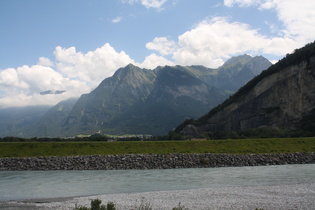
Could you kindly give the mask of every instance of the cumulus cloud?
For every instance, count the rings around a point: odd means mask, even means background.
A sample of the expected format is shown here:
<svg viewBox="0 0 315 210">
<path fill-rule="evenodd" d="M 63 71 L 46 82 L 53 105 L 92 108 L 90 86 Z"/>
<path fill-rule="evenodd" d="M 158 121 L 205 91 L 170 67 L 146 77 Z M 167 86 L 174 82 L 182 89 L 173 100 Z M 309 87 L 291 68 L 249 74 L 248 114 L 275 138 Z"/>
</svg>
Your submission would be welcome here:
<svg viewBox="0 0 315 210">
<path fill-rule="evenodd" d="M 263 38 L 255 29 L 251 29 L 250 26 L 243 23 L 235 22 L 229 22 L 227 18 L 221 17 L 218 17 L 202 21 L 193 29 L 179 36 L 178 41 L 179 49 L 174 53 L 173 57 L 176 62 L 183 65 L 201 64 L 210 67 L 217 67 L 223 63 L 223 59 L 229 58 L 231 55 L 251 51 L 257 50 L 257 42 L 261 42 Z"/>
<path fill-rule="evenodd" d="M 304 0 L 303 2 L 299 1 L 290 1 L 286 0 L 286 1 L 273 0 L 272 3 L 273 7 L 269 7 L 276 10 L 278 15 L 279 20 L 283 22 L 285 27 L 286 32 L 286 36 L 293 37 L 299 41 L 304 42 L 309 42 L 314 40 L 315 34 L 315 30 L 313 26 L 315 18 L 315 2 L 312 0 Z"/>
<path fill-rule="evenodd" d="M 158 51 L 162 55 L 171 55 L 174 63 L 184 65 L 190 65 L 199 64 L 214 68 L 222 65 L 224 60 L 234 55 L 246 53 L 251 54 L 261 54 L 280 57 L 314 40 L 315 32 L 313 25 L 315 18 L 315 4 L 313 0 L 306 0 L 302 3 L 297 1 L 285 0 L 225 0 L 224 5 L 228 7 L 238 6 L 243 7 L 256 7 L 260 10 L 272 9 L 276 11 L 278 20 L 284 24 L 276 27 L 271 23 L 267 23 L 270 27 L 270 29 L 274 36 L 267 36 L 261 33 L 259 28 L 255 28 L 245 23 L 232 21 L 226 17 L 215 17 L 203 20 L 192 29 L 178 36 L 177 42 L 169 40 L 165 37 L 157 37 L 146 45 L 147 49 Z"/>
<path fill-rule="evenodd" d="M 167 2 L 167 0 L 141 0 L 141 4 L 146 7 L 149 8 L 161 8 L 163 4 Z"/>
<path fill-rule="evenodd" d="M 154 50 L 158 51 L 161 55 L 169 55 L 173 53 L 176 49 L 176 43 L 174 41 L 170 40 L 169 40 L 165 37 L 155 37 L 153 41 L 146 44 L 146 48 L 150 50 Z"/>
<path fill-rule="evenodd" d="M 108 44 L 87 53 L 77 52 L 75 47 L 65 48 L 59 46 L 54 50 L 55 60 L 55 65 L 53 66 L 53 62 L 46 58 L 40 57 L 37 65 L 29 66 L 24 66 L 16 68 L 10 68 L 0 71 L 0 82 L 1 94 L 0 107 L 15 106 L 38 105 L 53 105 L 62 100 L 72 97 L 79 97 L 81 94 L 90 92 L 93 89 L 104 79 L 110 76 L 119 68 L 135 62 L 124 52 L 118 52 Z M 47 91 L 61 93 L 59 94 L 40 94 Z"/>
<path fill-rule="evenodd" d="M 204 65 L 208 67 L 215 68 L 223 64 L 224 60 L 234 55 L 246 53 L 251 54 L 261 54 L 284 55 L 288 52 L 292 52 L 292 47 L 298 47 L 295 41 L 289 37 L 275 37 L 269 38 L 259 33 L 259 30 L 253 28 L 249 25 L 244 23 L 231 21 L 225 17 L 216 17 L 209 19 L 203 20 L 192 29 L 180 35 L 177 42 L 169 40 L 165 37 L 156 37 L 153 41 L 146 44 L 146 47 L 151 50 L 156 50 L 162 55 L 171 55 L 174 63 L 182 65 Z"/>
<path fill-rule="evenodd" d="M 88 52 L 85 54 L 81 52 L 76 52 L 75 47 L 65 48 L 59 47 L 61 46 L 56 47 L 54 54 L 56 58 L 56 66 L 59 71 L 64 75 L 69 78 L 75 79 L 89 83 L 88 86 L 92 86 L 94 87 L 99 84 L 101 80 L 112 75 L 118 68 L 122 67 L 134 62 L 124 51 L 116 52 L 114 48 L 110 46 L 107 42 L 105 45 L 93 51 Z"/>
<path fill-rule="evenodd" d="M 54 63 L 49 59 L 45 57 L 40 57 L 38 63 L 38 65 L 47 66 L 54 66 Z"/>
<path fill-rule="evenodd" d="M 12 68 L 10 68 L 0 71 L 0 84 L 2 88 L 3 91 L 3 89 L 18 88 L 26 88 L 29 86 L 24 82 L 19 80 L 17 71 L 16 70 Z"/>
<path fill-rule="evenodd" d="M 170 61 L 165 58 L 161 56 L 159 56 L 153 53 L 146 57 L 144 61 L 142 63 L 136 64 L 140 67 L 149 69 L 153 69 L 157 67 L 158 66 L 163 66 L 167 65 L 171 66 L 175 65 L 174 62 Z"/>
<path fill-rule="evenodd" d="M 37 65 L 5 69 L 0 71 L 0 107 L 48 104 L 53 105 L 62 100 L 72 97 L 77 97 L 92 90 L 104 79 L 112 75 L 119 68 L 132 63 L 144 68 L 153 69 L 159 66 L 180 64 L 181 65 L 203 65 L 214 68 L 223 64 L 224 60 L 232 56 L 245 53 L 256 55 L 260 54 L 278 56 L 282 56 L 314 40 L 315 32 L 313 25 L 315 18 L 315 4 L 313 0 L 305 0 L 301 3 L 297 1 L 283 0 L 225 0 L 224 5 L 228 7 L 238 6 L 243 7 L 256 7 L 260 10 L 275 10 L 279 21 L 284 24 L 275 27 L 270 23 L 274 36 L 267 36 L 261 33 L 258 28 L 254 28 L 248 24 L 234 21 L 226 17 L 213 17 L 201 21 L 188 31 L 178 36 L 176 40 L 172 40 L 167 37 L 157 37 L 145 45 L 146 49 L 158 52 L 147 55 L 142 63 L 137 63 L 123 51 L 118 52 L 108 43 L 92 51 L 85 53 L 77 51 L 75 47 L 64 48 L 60 46 L 56 47 L 54 54 L 55 58 L 51 60 L 44 57 L 39 58 Z M 168 1 L 164 0 L 121 0 L 129 4 L 139 3 L 148 8 L 160 8 Z M 39 94 L 45 92 L 55 92 L 63 90 L 58 94 Z M 119 18 L 114 21 L 119 21 Z"/>
<path fill-rule="evenodd" d="M 50 67 L 37 65 L 31 66 L 27 66 L 25 65 L 16 69 L 10 68 L 4 70 L 0 72 L 0 87 L 5 93 L 1 98 L 0 107 L 13 106 L 40 105 L 52 105 L 59 102 L 60 100 L 65 99 L 71 97 L 78 97 L 82 92 L 80 91 L 88 91 L 88 87 L 86 87 L 84 83 L 74 80 L 70 80 L 69 78 L 65 78 L 59 73 Z M 48 90 L 56 91 L 59 90 L 65 90 L 66 92 L 57 97 L 51 96 L 44 97 L 39 93 Z"/>
<path fill-rule="evenodd" d="M 224 5 L 228 7 L 237 6 L 243 7 L 256 6 L 261 10 L 274 9 L 277 13 L 279 21 L 283 22 L 284 26 L 283 32 L 284 36 L 293 38 L 301 43 L 303 42 L 304 44 L 313 40 L 315 36 L 315 30 L 312 25 L 314 24 L 315 16 L 315 2 L 312 0 L 297 1 L 287 0 L 224 0 Z"/>
</svg>

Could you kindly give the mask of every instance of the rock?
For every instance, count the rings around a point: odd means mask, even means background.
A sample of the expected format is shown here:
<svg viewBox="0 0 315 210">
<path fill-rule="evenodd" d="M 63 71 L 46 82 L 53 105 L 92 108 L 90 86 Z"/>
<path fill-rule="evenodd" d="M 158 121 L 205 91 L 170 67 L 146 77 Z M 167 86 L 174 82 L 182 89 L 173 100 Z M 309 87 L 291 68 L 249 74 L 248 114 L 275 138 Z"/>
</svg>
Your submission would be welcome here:
<svg viewBox="0 0 315 210">
<path fill-rule="evenodd" d="M 308 164 L 315 163 L 315 153 L 291 153 L 289 154 L 255 154 L 243 155 L 221 154 L 178 154 L 156 155 L 103 155 L 81 156 L 53 157 L 14 158 L 0 158 L 0 171 L 40 170 L 107 170 L 130 169 L 160 169 L 183 168 L 202 168 L 217 167 L 240 166 L 280 165 L 287 164 Z"/>
</svg>

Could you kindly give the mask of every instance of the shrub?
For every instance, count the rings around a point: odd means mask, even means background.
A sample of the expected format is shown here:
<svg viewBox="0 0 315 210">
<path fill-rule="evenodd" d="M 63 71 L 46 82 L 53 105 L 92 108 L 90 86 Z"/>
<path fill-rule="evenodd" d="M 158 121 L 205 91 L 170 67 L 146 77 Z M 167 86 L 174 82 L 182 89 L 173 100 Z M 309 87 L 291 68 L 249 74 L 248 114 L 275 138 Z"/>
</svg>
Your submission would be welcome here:
<svg viewBox="0 0 315 210">
<path fill-rule="evenodd" d="M 184 206 L 180 205 L 182 204 L 180 202 L 177 207 L 172 208 L 172 210 L 190 210 Z"/>
<path fill-rule="evenodd" d="M 105 205 L 101 205 L 102 201 L 98 199 L 94 199 L 96 200 L 91 200 L 91 208 L 85 207 L 84 206 L 78 207 L 77 206 L 73 209 L 76 210 L 116 210 L 116 205 L 112 202 L 108 202 L 106 206 Z"/>
<path fill-rule="evenodd" d="M 116 210 L 116 205 L 112 202 L 108 202 L 106 206 L 106 210 Z"/>
<path fill-rule="evenodd" d="M 201 157 L 199 160 L 200 164 L 203 165 L 208 165 L 209 163 L 209 159 L 204 157 Z"/>
<path fill-rule="evenodd" d="M 74 210 L 90 210 L 90 208 L 86 207 L 75 207 Z"/>
<path fill-rule="evenodd" d="M 103 202 L 101 200 L 97 199 L 93 200 L 91 202 L 91 210 L 101 210 L 101 205 L 99 205 Z"/>
</svg>

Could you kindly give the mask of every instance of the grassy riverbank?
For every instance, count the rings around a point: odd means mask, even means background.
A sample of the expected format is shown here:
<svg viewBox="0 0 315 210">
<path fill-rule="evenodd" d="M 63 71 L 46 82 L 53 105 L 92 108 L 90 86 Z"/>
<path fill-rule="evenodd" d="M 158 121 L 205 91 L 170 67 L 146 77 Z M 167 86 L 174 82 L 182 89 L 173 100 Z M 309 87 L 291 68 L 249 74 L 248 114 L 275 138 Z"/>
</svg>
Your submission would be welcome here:
<svg viewBox="0 0 315 210">
<path fill-rule="evenodd" d="M 36 157 L 59 156 L 74 156 L 78 155 L 82 156 L 91 155 L 105 155 L 128 154 L 157 154 L 180 153 L 217 153 L 240 154 L 252 154 L 275 153 L 313 152 L 315 152 L 315 137 L 310 138 L 289 138 L 255 139 L 229 140 L 188 141 L 154 141 L 132 142 L 44 142 L 11 142 L 13 143 L 4 142 L 0 143 L 0 157 Z"/>
</svg>

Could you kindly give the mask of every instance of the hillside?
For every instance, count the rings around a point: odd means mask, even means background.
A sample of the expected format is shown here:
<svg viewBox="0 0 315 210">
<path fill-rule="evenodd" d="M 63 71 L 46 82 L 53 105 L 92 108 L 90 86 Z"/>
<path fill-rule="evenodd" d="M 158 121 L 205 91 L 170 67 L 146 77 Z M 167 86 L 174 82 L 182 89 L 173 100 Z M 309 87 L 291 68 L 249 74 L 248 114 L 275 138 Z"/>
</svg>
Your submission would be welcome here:
<svg viewBox="0 0 315 210">
<path fill-rule="evenodd" d="M 176 128 L 176 132 L 180 133 L 187 136 L 211 136 L 212 132 L 223 131 L 234 131 L 265 127 L 276 128 L 284 128 L 290 130 L 298 130 L 312 132 L 315 130 L 315 43 L 311 43 L 300 49 L 296 50 L 293 54 L 289 54 L 277 63 L 269 68 L 253 79 L 244 86 L 235 94 L 218 106 L 213 109 L 207 114 L 197 120 L 188 120 Z"/>
<path fill-rule="evenodd" d="M 29 124 L 27 128 L 24 132 L 24 136 L 34 137 L 52 137 L 61 132 L 63 122 L 68 116 L 74 105 L 78 99 L 76 98 L 70 98 L 70 99 L 59 102 L 58 104 L 52 107 L 42 116 L 38 120 L 38 122 L 31 124 Z"/>
<path fill-rule="evenodd" d="M 0 109 L 0 137 L 9 136 L 25 136 L 25 131 L 28 130 L 29 126 L 35 124 L 37 124 L 39 120 L 43 117 L 50 107 L 48 106 L 29 106 L 25 107 L 14 107 L 10 108 Z"/>
</svg>

